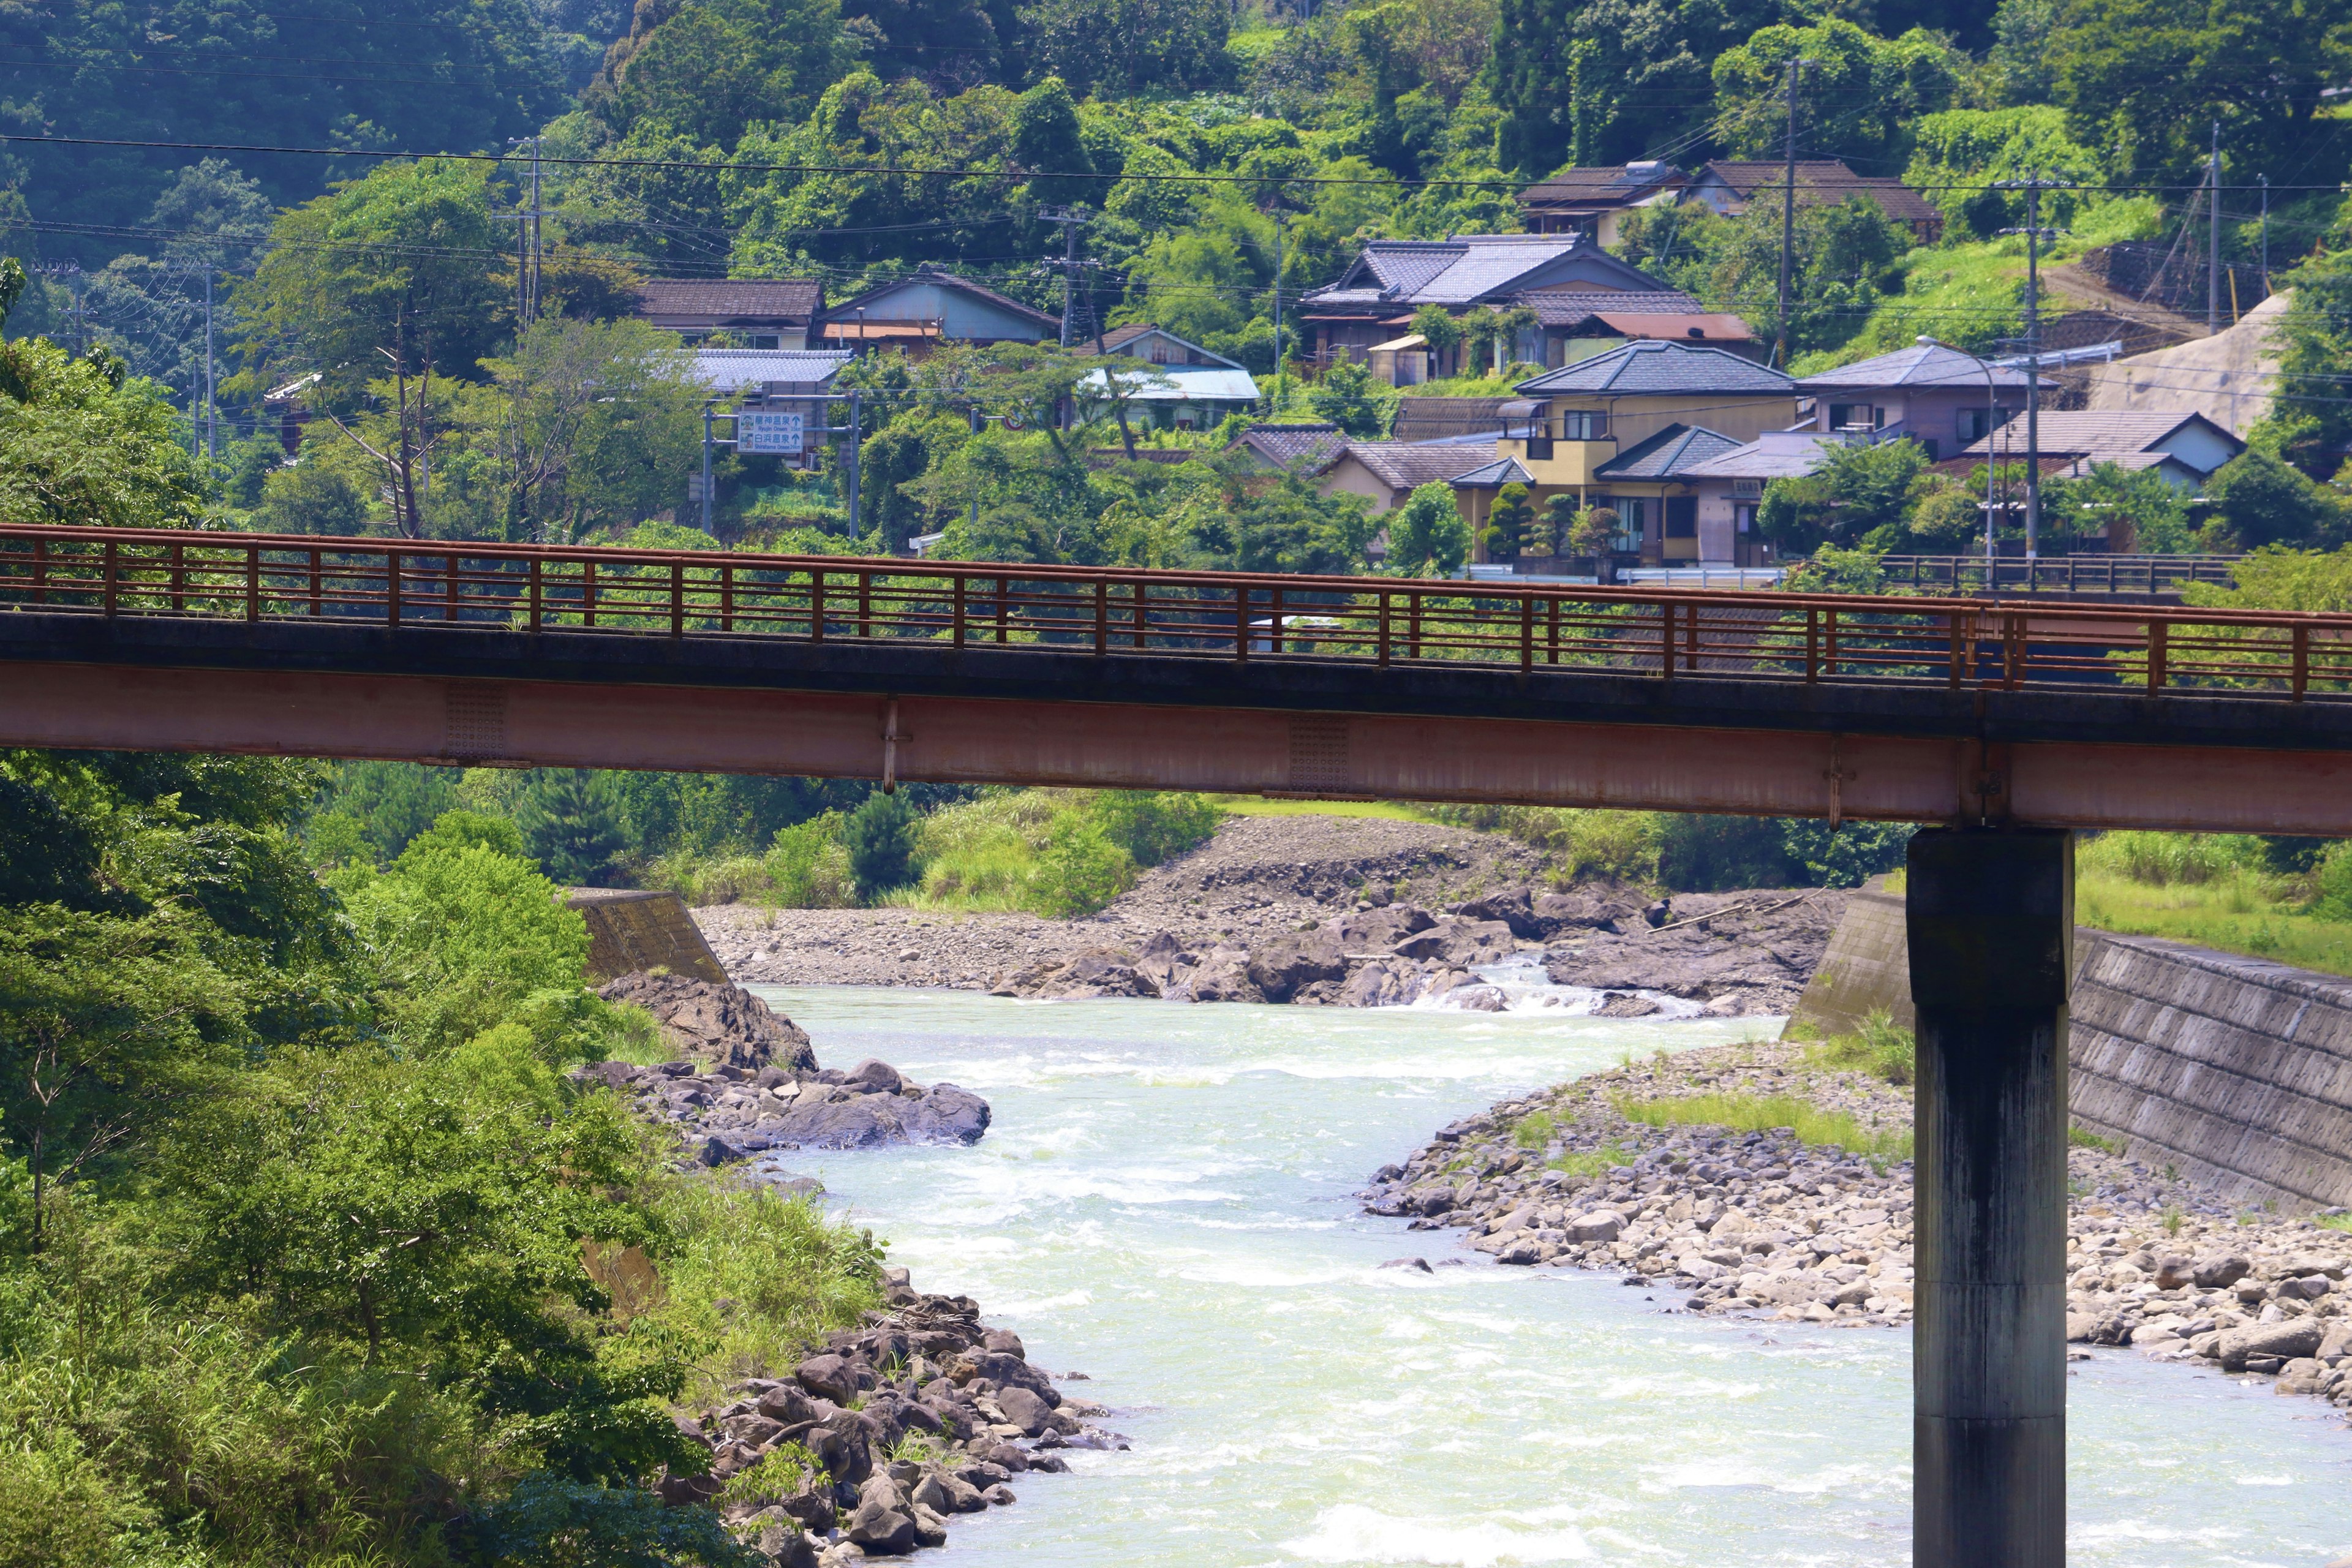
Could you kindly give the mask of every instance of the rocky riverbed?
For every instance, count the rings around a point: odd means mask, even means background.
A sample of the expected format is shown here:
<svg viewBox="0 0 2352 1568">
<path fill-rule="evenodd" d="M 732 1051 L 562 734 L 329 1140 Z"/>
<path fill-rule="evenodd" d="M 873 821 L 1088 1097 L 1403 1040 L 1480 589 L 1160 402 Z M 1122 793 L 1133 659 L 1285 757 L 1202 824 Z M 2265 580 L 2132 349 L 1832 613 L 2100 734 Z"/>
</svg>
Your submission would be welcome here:
<svg viewBox="0 0 2352 1568">
<path fill-rule="evenodd" d="M 977 1305 L 969 1299 L 914 1291 L 904 1269 L 886 1270 L 888 1306 L 857 1329 L 837 1332 L 784 1378 L 752 1378 L 733 1385 L 728 1405 L 677 1419 L 680 1431 L 712 1452 L 708 1474 L 664 1479 L 656 1489 L 673 1506 L 718 1500 L 721 1517 L 753 1550 L 781 1568 L 825 1568 L 946 1544 L 952 1517 L 1014 1502 L 1011 1481 L 1025 1473 L 1066 1470 L 1055 1449 L 1125 1447 L 1124 1441 L 1091 1423 L 1110 1413 L 1102 1405 L 1056 1388 L 1055 1377 L 1030 1363 L 1017 1334 L 981 1327 Z"/>
<path fill-rule="evenodd" d="M 679 1058 L 649 1066 L 606 1060 L 576 1072 L 632 1096 L 638 1110 L 667 1124 L 681 1137 L 691 1160 L 712 1166 L 773 1150 L 866 1148 L 898 1143 L 974 1143 L 985 1133 L 992 1116 L 985 1100 L 953 1084 L 918 1085 L 878 1058 L 863 1059 L 845 1070 L 820 1068 L 808 1035 L 744 989 L 672 975 L 637 973 L 620 977 L 601 989 L 604 999 L 642 1007 L 650 1013 Z"/>
<path fill-rule="evenodd" d="M 1370 1213 L 1412 1216 L 1414 1228 L 1463 1230 L 1462 1243 L 1504 1264 L 1611 1270 L 1682 1311 L 1758 1314 L 1830 1324 L 1897 1326 L 1913 1313 L 1912 1172 L 1908 1163 L 1801 1142 L 1790 1128 L 1748 1132 L 1627 1112 L 1714 1095 L 1750 1100 L 1781 1096 L 1852 1118 L 1857 1142 L 1888 1139 L 1911 1125 L 1910 1092 L 1867 1073 L 1824 1067 L 1816 1047 L 1754 1041 L 1660 1057 L 1499 1103 L 1444 1129 L 1406 1162 L 1379 1171 L 1364 1199 Z M 2352 1235 L 2307 1220 L 2238 1209 L 2206 1188 L 2089 1145 L 2070 1150 L 2069 1339 L 2276 1379 L 2279 1393 L 2316 1395 L 2352 1409 Z"/>
<path fill-rule="evenodd" d="M 1478 980 L 1477 968 L 1514 960 L 1539 967 L 1554 983 L 1604 991 L 1595 1009 L 1614 1016 L 1643 1016 L 1680 1000 L 1712 1016 L 1787 1013 L 1812 971 L 1843 908 L 1844 895 L 1828 890 L 1767 890 L 1654 899 L 1609 885 L 1552 889 L 1533 851 L 1499 836 L 1382 818 L 1299 817 L 1229 819 L 1208 844 L 1158 868 L 1097 917 L 1056 921 L 1026 915 L 944 914 L 901 910 L 777 910 L 723 905 L 694 913 L 729 974 L 759 984 L 846 984 L 970 988 L 1034 999 L 1148 998 L 1386 1007 L 1434 1000 L 1472 1010 L 1503 1007 L 1503 992 Z"/>
</svg>

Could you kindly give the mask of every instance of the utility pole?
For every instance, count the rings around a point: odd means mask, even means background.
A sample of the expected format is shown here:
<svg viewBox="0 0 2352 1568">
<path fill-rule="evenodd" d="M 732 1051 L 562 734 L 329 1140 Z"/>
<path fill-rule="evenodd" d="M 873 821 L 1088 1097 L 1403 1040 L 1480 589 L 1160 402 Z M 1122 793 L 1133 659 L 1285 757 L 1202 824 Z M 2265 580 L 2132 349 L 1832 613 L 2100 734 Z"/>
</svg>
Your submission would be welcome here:
<svg viewBox="0 0 2352 1568">
<path fill-rule="evenodd" d="M 519 331 L 527 331 L 538 315 L 541 300 L 541 137 L 518 138 L 509 144 L 520 149 L 527 141 L 531 147 L 527 204 L 509 215 L 518 224 L 518 248 L 517 307 Z"/>
<path fill-rule="evenodd" d="M 848 394 L 848 441 L 845 464 L 846 488 L 846 514 L 850 536 L 854 542 L 861 534 L 860 499 L 860 393 L 854 389 Z"/>
<path fill-rule="evenodd" d="M 214 321 L 214 295 L 215 269 L 209 259 L 205 265 L 205 454 L 209 461 L 217 459 L 217 423 Z"/>
<path fill-rule="evenodd" d="M 1273 279 L 1274 354 L 1276 361 L 1276 391 L 1271 411 L 1278 418 L 1286 392 L 1283 348 L 1282 279 L 1285 263 L 1286 227 L 1284 212 L 1277 205 L 1274 213 L 1277 231 L 1276 265 Z"/>
<path fill-rule="evenodd" d="M 1813 63 L 1808 58 L 1795 58 L 1788 62 L 1784 155 L 1783 217 L 1778 287 L 1778 322 L 1774 365 L 1785 371 L 1790 356 L 1789 323 L 1791 300 L 1798 93 L 1801 68 Z"/>
<path fill-rule="evenodd" d="M 2208 187 L 2210 199 L 2209 216 L 2209 277 L 2207 322 L 2209 336 L 2219 331 L 2221 232 L 2221 158 L 2219 143 L 2219 121 L 2213 122 Z"/>
<path fill-rule="evenodd" d="M 1065 232 L 1065 254 L 1060 259 L 1064 283 L 1059 341 L 1061 347 L 1066 350 L 1071 344 L 1073 335 L 1074 304 L 1082 264 L 1077 253 L 1079 229 L 1091 221 L 1081 205 L 1043 206 L 1038 211 L 1041 221 L 1061 226 Z"/>
<path fill-rule="evenodd" d="M 2040 243 L 2056 237 L 2056 231 L 2039 225 L 2039 197 L 2043 191 L 2068 188 L 2071 183 L 2038 176 L 2024 181 L 1997 182 L 1994 188 L 2023 190 L 2027 197 L 2027 224 L 2022 229 L 2004 229 L 2003 234 L 2022 234 L 2028 240 L 2028 270 L 2025 308 L 2027 389 L 2027 451 L 2025 519 L 2025 546 L 2028 590 L 2032 585 L 2032 564 L 2037 557 L 2040 480 L 2038 430 L 2039 399 L 2039 308 L 2038 258 Z"/>
<path fill-rule="evenodd" d="M 714 410 L 711 403 L 707 400 L 702 410 L 703 433 L 699 482 L 698 487 L 700 529 L 707 536 L 711 534 L 713 526 L 712 470 Z"/>
<path fill-rule="evenodd" d="M 2270 275 L 2268 264 L 2268 208 L 2269 184 L 2266 174 L 2258 176 L 2261 192 L 2261 268 L 2266 297 L 2270 290 Z"/>
</svg>

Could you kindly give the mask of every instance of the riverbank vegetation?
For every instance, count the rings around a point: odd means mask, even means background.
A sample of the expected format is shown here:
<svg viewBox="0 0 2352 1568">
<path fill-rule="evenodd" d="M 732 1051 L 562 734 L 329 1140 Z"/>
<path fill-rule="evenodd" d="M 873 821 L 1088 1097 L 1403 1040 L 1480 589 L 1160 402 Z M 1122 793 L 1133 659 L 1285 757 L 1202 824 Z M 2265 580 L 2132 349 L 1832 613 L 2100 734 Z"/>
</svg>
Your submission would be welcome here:
<svg viewBox="0 0 2352 1568">
<path fill-rule="evenodd" d="M 2122 934 L 2156 936 L 2342 975 L 2352 975 L 2352 843 L 2231 835 L 2123 832 L 2086 838 L 2077 851 L 2076 918 L 2081 924 Z"/>
<path fill-rule="evenodd" d="M 644 1488 L 665 1465 L 698 1471 L 709 1452 L 678 1438 L 672 1403 L 781 1362 L 879 1300 L 878 1260 L 870 1243 L 797 1203 L 672 1173 L 664 1146 L 607 1092 L 574 1085 L 563 1069 L 631 1045 L 640 1024 L 581 987 L 587 933 L 502 818 L 447 813 L 383 865 L 352 859 L 315 876 L 293 826 L 320 782 L 313 765 L 269 760 L 17 752 L 0 754 L 0 1562 L 49 1564 L 462 1563 L 542 1560 L 551 1540 L 574 1540 L 584 1562 L 737 1563 L 709 1513 L 659 1509 Z M 519 1557 L 499 1544 L 525 1525 L 539 1542 Z"/>
</svg>

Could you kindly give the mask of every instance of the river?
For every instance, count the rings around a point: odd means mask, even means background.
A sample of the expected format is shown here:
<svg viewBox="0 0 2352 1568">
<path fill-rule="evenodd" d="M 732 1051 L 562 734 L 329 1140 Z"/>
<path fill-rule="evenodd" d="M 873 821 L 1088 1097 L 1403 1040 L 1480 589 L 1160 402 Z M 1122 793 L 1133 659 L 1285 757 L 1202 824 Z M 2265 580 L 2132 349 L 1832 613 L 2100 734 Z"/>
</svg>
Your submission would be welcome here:
<svg viewBox="0 0 2352 1568">
<path fill-rule="evenodd" d="M 990 1099 L 995 1124 L 976 1147 L 787 1155 L 787 1169 L 820 1175 L 839 1208 L 882 1237 L 921 1289 L 970 1295 L 1050 1371 L 1084 1370 L 1130 1451 L 1071 1454 L 1073 1475 L 1026 1479 L 1016 1507 L 956 1521 L 949 1555 L 959 1565 L 1223 1568 L 1253 1564 L 1886 1565 L 1908 1561 L 1908 1334 L 1690 1318 L 1611 1277 L 1494 1267 L 1437 1233 L 1359 1214 L 1349 1193 L 1445 1122 L 1509 1093 L 1651 1053 L 1747 1037 L 1759 1021 L 1611 1021 L 1543 1012 L 1495 1015 L 1117 1002 L 1034 1004 L 940 992 L 755 987 L 810 1032 L 827 1066 L 878 1055 L 921 1081 L 953 1080 Z M 2352 1549 L 2352 1436 L 2323 1404 L 2109 1350 L 2076 1365 L 2070 1389 L 2070 1563 L 2141 1568 L 2315 1568 Z M 1378 1267 L 1411 1256 L 1477 1258 L 1428 1274 Z"/>
</svg>

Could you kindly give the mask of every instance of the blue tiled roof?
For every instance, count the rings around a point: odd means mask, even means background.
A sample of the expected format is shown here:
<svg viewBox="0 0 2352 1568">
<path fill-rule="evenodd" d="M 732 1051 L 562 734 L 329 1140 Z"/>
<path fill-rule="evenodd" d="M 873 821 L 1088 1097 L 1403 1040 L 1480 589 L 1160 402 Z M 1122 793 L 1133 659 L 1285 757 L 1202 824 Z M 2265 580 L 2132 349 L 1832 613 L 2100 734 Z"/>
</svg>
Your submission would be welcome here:
<svg viewBox="0 0 2352 1568">
<path fill-rule="evenodd" d="M 1673 423 L 1596 468 L 1595 476 L 1619 479 L 1665 479 L 1677 477 L 1691 467 L 1739 448 L 1743 443 L 1713 430 Z"/>
<path fill-rule="evenodd" d="M 1533 477 L 1516 458 L 1505 458 L 1496 461 L 1457 476 L 1451 482 L 1457 488 L 1496 488 L 1508 483 L 1533 483 Z"/>
<path fill-rule="evenodd" d="M 1583 393 L 1608 395 L 1700 394 L 1795 394 L 1796 384 L 1789 376 L 1723 350 L 1662 340 L 1636 341 L 1516 384 L 1521 394 L 1552 395 Z"/>
</svg>

